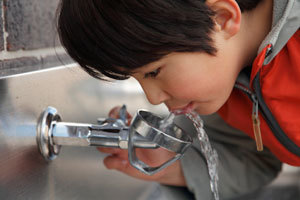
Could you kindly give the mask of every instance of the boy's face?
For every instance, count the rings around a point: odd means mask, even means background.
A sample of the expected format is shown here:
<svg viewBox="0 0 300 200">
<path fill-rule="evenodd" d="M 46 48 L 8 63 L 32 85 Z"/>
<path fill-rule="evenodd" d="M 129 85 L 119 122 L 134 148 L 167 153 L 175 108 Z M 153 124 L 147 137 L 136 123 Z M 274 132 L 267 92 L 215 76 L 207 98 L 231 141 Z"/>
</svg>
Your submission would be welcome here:
<svg viewBox="0 0 300 200">
<path fill-rule="evenodd" d="M 235 81 L 244 64 L 240 58 L 234 46 L 237 46 L 216 38 L 216 47 L 218 51 L 215 56 L 204 53 L 197 52 L 195 53 L 171 53 L 157 61 L 144 66 L 138 69 L 133 73 L 133 77 L 140 83 L 150 103 L 156 105 L 156 104 L 165 103 L 169 110 L 184 109 L 191 109 L 195 110 L 200 114 L 210 114 L 217 111 L 227 100 L 234 86 Z"/>
<path fill-rule="evenodd" d="M 270 30 L 272 18 L 272 1 L 267 1 L 250 13 L 246 13 L 243 17 L 236 1 L 226 0 L 207 0 L 206 2 L 216 13 L 214 17 L 215 25 L 212 35 L 210 35 L 214 42 L 214 46 L 217 50 L 217 54 L 213 56 L 206 53 L 197 52 L 193 53 L 189 52 L 185 53 L 171 53 L 157 61 L 146 65 L 136 70 L 132 77 L 138 80 L 144 91 L 150 103 L 155 104 L 165 103 L 170 110 L 182 109 L 187 111 L 191 109 L 195 110 L 200 114 L 210 114 L 215 112 L 226 102 L 230 95 L 237 77 L 244 66 L 251 64 L 256 55 L 258 47 L 265 36 Z M 248 31 L 252 24 L 256 29 Z M 258 24 L 261 28 L 256 28 Z M 261 22 L 257 23 L 259 19 Z"/>
</svg>

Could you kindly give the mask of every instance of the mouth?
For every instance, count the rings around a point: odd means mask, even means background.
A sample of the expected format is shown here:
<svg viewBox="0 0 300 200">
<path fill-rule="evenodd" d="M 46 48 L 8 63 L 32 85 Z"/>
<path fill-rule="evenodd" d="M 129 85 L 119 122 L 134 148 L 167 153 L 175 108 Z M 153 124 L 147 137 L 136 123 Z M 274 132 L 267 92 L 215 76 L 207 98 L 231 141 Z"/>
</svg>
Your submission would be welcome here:
<svg viewBox="0 0 300 200">
<path fill-rule="evenodd" d="M 189 113 L 190 112 L 194 109 L 194 104 L 195 103 L 191 102 L 185 106 L 176 108 L 170 108 L 170 112 L 172 112 L 176 114 L 176 115 Z"/>
</svg>

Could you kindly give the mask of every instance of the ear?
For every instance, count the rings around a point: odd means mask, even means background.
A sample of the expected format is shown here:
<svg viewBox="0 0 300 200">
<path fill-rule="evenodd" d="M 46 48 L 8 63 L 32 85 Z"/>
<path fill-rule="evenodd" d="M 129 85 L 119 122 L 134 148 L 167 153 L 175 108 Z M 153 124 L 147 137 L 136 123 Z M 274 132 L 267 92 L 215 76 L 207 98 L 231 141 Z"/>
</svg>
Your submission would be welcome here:
<svg viewBox="0 0 300 200">
<path fill-rule="evenodd" d="M 240 29 L 241 21 L 241 11 L 236 1 L 234 0 L 207 0 L 207 5 L 216 13 L 214 17 L 216 31 L 220 31 L 224 32 L 225 39 L 228 39 L 235 35 Z"/>
</svg>

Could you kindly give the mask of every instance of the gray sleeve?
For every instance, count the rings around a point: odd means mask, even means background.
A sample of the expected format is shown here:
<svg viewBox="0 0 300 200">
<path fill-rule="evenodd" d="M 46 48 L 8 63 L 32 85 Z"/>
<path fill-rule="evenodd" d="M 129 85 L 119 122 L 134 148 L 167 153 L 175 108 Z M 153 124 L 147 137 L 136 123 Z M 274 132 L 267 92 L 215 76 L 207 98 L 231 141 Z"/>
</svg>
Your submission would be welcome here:
<svg viewBox="0 0 300 200">
<path fill-rule="evenodd" d="M 219 177 L 219 194 L 221 199 L 226 199 L 235 197 L 239 195 L 251 192 L 269 183 L 277 176 L 281 169 L 281 162 L 273 156 L 271 152 L 265 148 L 264 152 L 257 152 L 255 142 L 245 134 L 229 126 L 216 114 L 204 117 L 203 117 L 205 129 L 208 134 L 213 147 L 217 150 L 219 158 L 219 165 L 218 169 Z M 199 143 L 195 143 L 194 146 L 187 151 L 181 160 L 182 167 L 189 191 L 193 193 L 196 200 L 208 200 L 213 198 L 209 185 L 209 177 L 206 162 L 200 152 Z M 189 123 L 185 120 L 184 127 Z M 189 126 L 192 126 L 191 122 Z"/>
</svg>

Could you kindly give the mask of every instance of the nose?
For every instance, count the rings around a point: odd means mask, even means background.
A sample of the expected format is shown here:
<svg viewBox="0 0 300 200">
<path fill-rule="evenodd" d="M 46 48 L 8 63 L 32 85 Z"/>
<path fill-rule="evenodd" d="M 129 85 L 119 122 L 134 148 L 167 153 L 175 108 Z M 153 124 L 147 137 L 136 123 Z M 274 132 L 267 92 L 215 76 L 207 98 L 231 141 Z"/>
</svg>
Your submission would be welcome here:
<svg viewBox="0 0 300 200">
<path fill-rule="evenodd" d="M 162 103 L 170 99 L 170 95 L 161 87 L 159 83 L 155 83 L 148 81 L 139 81 L 140 84 L 149 102 L 153 105 L 157 105 Z"/>
</svg>

